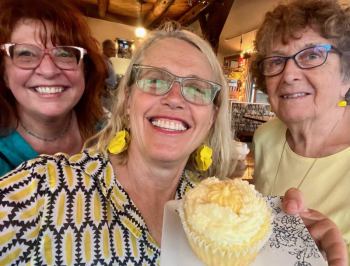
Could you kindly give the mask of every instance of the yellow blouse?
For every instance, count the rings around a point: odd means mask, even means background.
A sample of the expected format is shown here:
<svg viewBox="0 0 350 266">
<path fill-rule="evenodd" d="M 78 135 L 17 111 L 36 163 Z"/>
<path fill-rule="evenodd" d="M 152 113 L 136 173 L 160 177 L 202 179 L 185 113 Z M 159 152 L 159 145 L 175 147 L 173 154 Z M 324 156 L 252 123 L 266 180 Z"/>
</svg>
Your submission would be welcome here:
<svg viewBox="0 0 350 266">
<path fill-rule="evenodd" d="M 139 211 L 119 182 L 116 179 L 110 162 L 99 154 L 88 151 L 71 157 L 61 152 L 52 156 L 42 155 L 35 159 L 23 163 L 15 170 L 0 178 L 0 266 L 5 265 L 139 265 L 159 265 L 160 255 L 160 249 L 151 236 Z M 188 188 L 198 184 L 198 175 L 186 170 L 182 174 L 176 193 L 175 199 L 180 199 Z"/>
<path fill-rule="evenodd" d="M 300 156 L 293 152 L 287 143 L 284 151 L 282 155 L 284 143 L 286 142 L 286 132 L 287 128 L 277 117 L 259 127 L 255 132 L 253 141 L 255 149 L 254 176 L 254 181 L 256 189 L 265 196 L 269 196 L 275 183 L 275 187 L 273 192 L 273 196 L 282 196 L 290 188 L 299 186 L 304 195 L 306 206 L 311 209 L 319 211 L 334 221 L 339 228 L 347 245 L 349 259 L 350 257 L 350 151 L 350 147 L 330 156 L 319 158 L 313 166 L 315 159 Z M 303 178 L 312 165 L 311 170 L 305 179 Z"/>
</svg>

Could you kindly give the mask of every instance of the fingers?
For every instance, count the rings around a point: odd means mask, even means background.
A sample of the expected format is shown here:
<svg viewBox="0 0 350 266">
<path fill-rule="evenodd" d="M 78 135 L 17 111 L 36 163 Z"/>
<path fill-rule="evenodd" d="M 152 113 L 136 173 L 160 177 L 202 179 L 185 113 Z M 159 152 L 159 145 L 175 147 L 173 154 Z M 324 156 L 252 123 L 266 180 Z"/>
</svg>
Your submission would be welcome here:
<svg viewBox="0 0 350 266">
<path fill-rule="evenodd" d="M 307 212 L 301 212 L 300 216 L 318 247 L 319 247 L 326 252 L 329 266 L 348 266 L 347 257 L 347 252 L 345 243 L 341 234 L 335 223 L 319 212 L 314 210 L 310 210 Z"/>
<path fill-rule="evenodd" d="M 294 215 L 299 214 L 315 242 L 317 246 L 326 252 L 329 266 L 347 266 L 347 252 L 345 243 L 339 229 L 334 222 L 321 213 L 312 209 L 308 209 L 305 203 L 303 193 L 299 190 L 291 187 L 285 194 L 283 201 L 283 210 L 288 214 Z"/>
<path fill-rule="evenodd" d="M 295 188 L 291 188 L 285 193 L 282 206 L 284 211 L 288 214 L 293 215 L 299 214 L 301 212 L 308 212 L 309 210 L 305 204 L 304 199 L 303 193 L 299 190 Z"/>
</svg>

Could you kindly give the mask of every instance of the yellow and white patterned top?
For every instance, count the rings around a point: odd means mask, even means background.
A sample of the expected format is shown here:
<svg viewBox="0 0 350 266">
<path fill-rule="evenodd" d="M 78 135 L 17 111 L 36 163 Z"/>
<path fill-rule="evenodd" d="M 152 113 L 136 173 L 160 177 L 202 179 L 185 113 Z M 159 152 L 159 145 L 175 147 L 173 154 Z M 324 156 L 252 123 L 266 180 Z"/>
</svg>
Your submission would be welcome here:
<svg viewBox="0 0 350 266">
<path fill-rule="evenodd" d="M 151 236 L 139 211 L 119 182 L 116 179 L 110 162 L 99 154 L 89 151 L 70 157 L 62 152 L 52 156 L 42 155 L 35 159 L 23 163 L 15 170 L 0 178 L 0 265 L 67 265 L 159 265 L 160 255 L 160 249 Z M 185 194 L 186 190 L 197 185 L 199 176 L 189 171 L 185 170 L 182 175 L 177 189 L 175 199 L 180 199 Z"/>
</svg>

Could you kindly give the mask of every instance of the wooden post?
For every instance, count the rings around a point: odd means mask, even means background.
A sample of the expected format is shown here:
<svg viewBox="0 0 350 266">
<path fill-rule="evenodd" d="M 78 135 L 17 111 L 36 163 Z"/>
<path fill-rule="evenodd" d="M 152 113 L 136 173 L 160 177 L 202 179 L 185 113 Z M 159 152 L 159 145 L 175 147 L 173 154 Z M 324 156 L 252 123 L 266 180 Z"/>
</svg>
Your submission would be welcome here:
<svg viewBox="0 0 350 266">
<path fill-rule="evenodd" d="M 221 1 L 216 1 L 209 9 L 208 17 L 206 20 L 206 27 L 204 30 L 201 25 L 203 35 L 205 36 L 212 46 L 214 50 L 215 53 L 217 53 L 219 44 L 219 39 L 229 13 L 233 4 L 234 0 L 223 0 Z M 202 25 L 203 23 L 200 24 Z"/>
<path fill-rule="evenodd" d="M 104 18 L 108 10 L 109 6 L 109 0 L 98 0 L 98 13 L 101 18 Z"/>
</svg>

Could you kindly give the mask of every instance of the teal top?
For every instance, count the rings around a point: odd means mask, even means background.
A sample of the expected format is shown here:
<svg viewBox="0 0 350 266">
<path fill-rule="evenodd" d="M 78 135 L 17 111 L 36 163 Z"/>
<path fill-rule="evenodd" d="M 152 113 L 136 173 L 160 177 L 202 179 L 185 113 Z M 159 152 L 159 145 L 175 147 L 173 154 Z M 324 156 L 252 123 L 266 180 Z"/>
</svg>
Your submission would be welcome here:
<svg viewBox="0 0 350 266">
<path fill-rule="evenodd" d="M 4 137 L 0 137 L 0 177 L 4 175 L 8 172 L 16 168 L 25 161 L 38 157 L 39 155 L 21 136 L 16 130 L 11 135 Z"/>
</svg>

